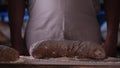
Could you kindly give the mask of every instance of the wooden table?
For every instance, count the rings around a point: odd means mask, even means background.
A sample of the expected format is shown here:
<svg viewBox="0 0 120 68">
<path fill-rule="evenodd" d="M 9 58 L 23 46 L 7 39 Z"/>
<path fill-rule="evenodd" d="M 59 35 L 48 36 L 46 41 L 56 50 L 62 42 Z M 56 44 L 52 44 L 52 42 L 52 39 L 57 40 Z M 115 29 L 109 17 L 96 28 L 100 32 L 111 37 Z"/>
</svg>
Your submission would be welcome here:
<svg viewBox="0 0 120 68">
<path fill-rule="evenodd" d="M 0 62 L 0 68 L 120 68 L 120 58 L 110 58 L 103 60 L 99 60 L 87 59 L 83 59 L 69 58 L 63 57 L 65 58 L 60 58 L 52 59 L 54 58 L 48 59 L 34 59 L 31 57 L 27 57 L 21 56 L 21 57 L 18 61 L 12 62 Z"/>
</svg>

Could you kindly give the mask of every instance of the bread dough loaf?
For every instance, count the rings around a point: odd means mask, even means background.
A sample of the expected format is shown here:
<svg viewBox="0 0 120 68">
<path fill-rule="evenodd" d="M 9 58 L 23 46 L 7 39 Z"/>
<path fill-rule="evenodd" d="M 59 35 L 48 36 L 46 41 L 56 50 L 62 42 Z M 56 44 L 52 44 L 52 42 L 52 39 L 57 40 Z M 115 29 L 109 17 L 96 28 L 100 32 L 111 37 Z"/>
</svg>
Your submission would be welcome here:
<svg viewBox="0 0 120 68">
<path fill-rule="evenodd" d="M 0 61 L 14 61 L 19 59 L 19 54 L 15 49 L 8 47 L 4 45 L 0 45 Z"/>
<path fill-rule="evenodd" d="M 104 59 L 106 56 L 104 49 L 101 47 L 102 46 L 98 44 L 85 41 L 67 41 L 69 40 L 62 41 L 48 40 L 49 41 L 44 41 L 41 43 L 37 43 L 35 44 L 33 49 L 32 52 L 32 56 L 35 58 L 39 58 L 37 59 L 42 58 L 49 58 L 64 57 L 71 57 L 86 58 L 100 59 Z"/>
</svg>

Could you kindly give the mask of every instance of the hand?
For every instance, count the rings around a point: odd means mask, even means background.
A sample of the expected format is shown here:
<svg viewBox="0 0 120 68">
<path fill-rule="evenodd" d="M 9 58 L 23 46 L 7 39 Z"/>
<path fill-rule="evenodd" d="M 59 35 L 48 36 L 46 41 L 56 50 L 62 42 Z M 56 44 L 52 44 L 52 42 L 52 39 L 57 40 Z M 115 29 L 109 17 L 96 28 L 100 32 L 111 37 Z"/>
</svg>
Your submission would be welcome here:
<svg viewBox="0 0 120 68">
<path fill-rule="evenodd" d="M 115 57 L 117 52 L 117 49 L 116 44 L 111 43 L 113 42 L 108 42 L 106 41 L 103 45 L 103 47 L 106 53 L 107 57 Z"/>
<path fill-rule="evenodd" d="M 12 43 L 12 47 L 18 51 L 20 55 L 24 55 L 28 56 L 29 54 L 24 40 L 22 39 L 20 40 L 16 40 L 16 41 Z"/>
</svg>

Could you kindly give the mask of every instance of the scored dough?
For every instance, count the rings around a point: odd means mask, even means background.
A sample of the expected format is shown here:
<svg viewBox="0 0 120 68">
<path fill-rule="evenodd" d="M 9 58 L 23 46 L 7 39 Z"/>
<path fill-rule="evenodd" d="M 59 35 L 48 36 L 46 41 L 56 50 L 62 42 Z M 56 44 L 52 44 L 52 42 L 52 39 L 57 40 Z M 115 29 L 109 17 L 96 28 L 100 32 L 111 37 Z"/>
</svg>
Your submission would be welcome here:
<svg viewBox="0 0 120 68">
<path fill-rule="evenodd" d="M 70 41 L 66 40 L 62 41 L 48 40 L 49 41 L 44 41 L 40 43 L 36 43 L 36 44 L 32 46 L 34 46 L 31 52 L 33 53 L 31 53 L 33 57 L 38 59 L 45 58 L 50 58 L 65 57 L 70 57 L 85 58 L 99 59 L 103 59 L 106 58 L 106 55 L 104 50 L 101 45 L 98 44 L 85 41 Z"/>
<path fill-rule="evenodd" d="M 19 54 L 15 49 L 8 47 L 4 45 L 0 45 L 0 61 L 15 61 L 19 59 Z"/>
</svg>

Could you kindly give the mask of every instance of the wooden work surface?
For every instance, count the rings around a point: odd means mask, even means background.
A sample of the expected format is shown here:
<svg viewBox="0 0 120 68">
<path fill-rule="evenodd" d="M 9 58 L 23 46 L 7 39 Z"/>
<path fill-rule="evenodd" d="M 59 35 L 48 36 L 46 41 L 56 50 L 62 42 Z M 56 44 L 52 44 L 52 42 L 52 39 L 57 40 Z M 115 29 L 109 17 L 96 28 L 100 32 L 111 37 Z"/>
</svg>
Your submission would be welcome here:
<svg viewBox="0 0 120 68">
<path fill-rule="evenodd" d="M 44 59 L 35 59 L 31 57 L 29 57 L 21 56 L 19 60 L 18 61 L 10 62 L 0 62 L 0 68 L 120 68 L 120 58 L 108 58 L 104 60 L 99 60 L 87 59 L 83 59 L 69 58 L 64 57 L 60 58 L 56 58 Z"/>
</svg>

